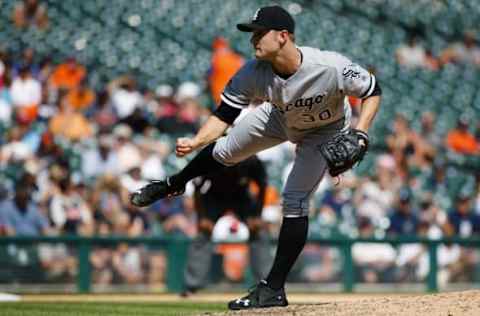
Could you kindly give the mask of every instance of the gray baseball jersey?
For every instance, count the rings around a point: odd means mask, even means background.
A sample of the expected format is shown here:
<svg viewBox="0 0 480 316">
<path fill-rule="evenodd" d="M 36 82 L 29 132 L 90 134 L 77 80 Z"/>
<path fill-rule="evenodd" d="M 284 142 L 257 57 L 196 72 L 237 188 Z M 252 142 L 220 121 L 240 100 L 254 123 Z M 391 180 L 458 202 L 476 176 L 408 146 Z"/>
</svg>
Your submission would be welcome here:
<svg viewBox="0 0 480 316">
<path fill-rule="evenodd" d="M 347 58 L 337 53 L 306 47 L 299 47 L 303 57 L 301 65 L 295 74 L 284 80 L 274 73 L 270 64 L 263 61 L 253 60 L 245 64 L 230 81 L 221 96 L 224 103 L 236 108 L 244 108 L 251 103 L 264 102 L 248 114 L 230 130 L 227 136 L 218 139 L 213 151 L 214 158 L 225 165 L 233 165 L 260 151 L 274 146 L 288 140 L 297 144 L 294 164 L 283 190 L 282 197 L 284 217 L 295 217 L 308 215 L 310 197 L 317 187 L 326 170 L 326 164 L 317 147 L 343 129 L 347 128 L 350 124 L 351 109 L 344 101 L 346 94 L 362 98 L 370 96 L 375 86 L 375 77 L 358 65 L 353 63 Z"/>
<path fill-rule="evenodd" d="M 287 79 L 283 79 L 274 73 L 270 63 L 256 60 L 249 61 L 232 79 L 227 86 L 221 97 L 224 102 L 232 107 L 241 108 L 247 106 L 253 101 L 266 101 L 271 103 L 281 111 L 288 127 L 303 130 L 325 126 L 344 117 L 350 118 L 350 107 L 344 105 L 344 96 L 348 95 L 363 98 L 367 97 L 372 93 L 375 86 L 375 77 L 366 70 L 338 53 L 320 50 L 308 47 L 299 47 L 303 57 L 302 63 L 297 72 Z"/>
</svg>

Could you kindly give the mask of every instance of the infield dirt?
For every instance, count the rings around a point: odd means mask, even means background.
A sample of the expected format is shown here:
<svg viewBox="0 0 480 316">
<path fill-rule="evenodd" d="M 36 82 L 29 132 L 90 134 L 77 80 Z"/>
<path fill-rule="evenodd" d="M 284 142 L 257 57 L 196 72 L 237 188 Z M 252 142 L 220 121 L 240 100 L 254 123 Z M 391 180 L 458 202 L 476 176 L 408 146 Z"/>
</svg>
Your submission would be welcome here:
<svg viewBox="0 0 480 316">
<path fill-rule="evenodd" d="M 480 291 L 476 290 L 472 291 L 456 292 L 426 295 L 416 295 L 406 296 L 390 295 L 370 297 L 363 296 L 349 296 L 344 299 L 340 296 L 330 300 L 326 297 L 325 299 L 320 298 L 317 303 L 303 304 L 299 303 L 283 308 L 258 309 L 252 310 L 207 314 L 200 314 L 203 316 L 247 316 L 266 316 L 270 315 L 279 316 L 347 316 L 445 316 L 480 316 Z"/>
</svg>

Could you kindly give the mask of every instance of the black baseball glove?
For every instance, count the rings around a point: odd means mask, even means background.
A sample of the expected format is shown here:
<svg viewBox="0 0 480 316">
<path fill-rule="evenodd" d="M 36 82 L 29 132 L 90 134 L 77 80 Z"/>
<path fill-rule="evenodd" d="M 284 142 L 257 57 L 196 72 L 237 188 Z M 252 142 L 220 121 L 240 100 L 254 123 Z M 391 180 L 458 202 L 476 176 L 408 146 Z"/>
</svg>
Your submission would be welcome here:
<svg viewBox="0 0 480 316">
<path fill-rule="evenodd" d="M 330 140 L 324 143 L 318 147 L 322 155 L 326 160 L 330 175 L 334 177 L 350 169 L 357 163 L 361 161 L 367 151 L 369 142 L 368 135 L 364 132 L 356 129 L 352 129 L 346 133 L 340 133 L 336 135 Z"/>
</svg>

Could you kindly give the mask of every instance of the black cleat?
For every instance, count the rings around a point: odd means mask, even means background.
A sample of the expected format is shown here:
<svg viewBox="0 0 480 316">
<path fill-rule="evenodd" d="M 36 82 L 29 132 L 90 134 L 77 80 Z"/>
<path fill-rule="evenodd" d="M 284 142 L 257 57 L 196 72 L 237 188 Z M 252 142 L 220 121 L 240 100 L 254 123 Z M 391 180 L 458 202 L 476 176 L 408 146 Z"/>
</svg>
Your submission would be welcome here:
<svg viewBox="0 0 480 316">
<path fill-rule="evenodd" d="M 168 183 L 168 179 L 164 181 L 156 180 L 152 181 L 147 185 L 138 190 L 131 194 L 130 199 L 131 203 L 136 206 L 141 207 L 147 206 L 151 204 L 160 199 L 180 195 L 185 192 L 185 187 L 174 187 Z"/>
<path fill-rule="evenodd" d="M 228 308 L 231 310 L 239 310 L 257 308 L 280 307 L 284 307 L 288 305 L 288 302 L 285 293 L 284 288 L 276 290 L 269 288 L 264 280 L 263 280 L 249 291 L 249 294 L 239 299 L 233 300 L 228 303 Z"/>
</svg>

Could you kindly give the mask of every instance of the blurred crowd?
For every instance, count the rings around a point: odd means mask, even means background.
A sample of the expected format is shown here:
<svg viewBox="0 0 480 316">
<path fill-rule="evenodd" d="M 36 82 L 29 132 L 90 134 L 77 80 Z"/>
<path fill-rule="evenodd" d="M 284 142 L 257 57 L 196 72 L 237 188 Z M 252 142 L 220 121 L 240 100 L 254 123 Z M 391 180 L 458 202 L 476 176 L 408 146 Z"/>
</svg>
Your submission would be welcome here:
<svg viewBox="0 0 480 316">
<path fill-rule="evenodd" d="M 447 64 L 472 65 L 476 67 L 480 67 L 480 48 L 474 32 L 470 31 L 464 32 L 463 36 L 464 37 L 451 43 L 436 55 L 427 47 L 422 43 L 419 32 L 412 32 L 410 33 L 406 42 L 398 47 L 396 53 L 396 58 L 398 63 L 403 66 L 410 69 L 419 68 L 427 69 L 433 71 L 437 71 L 443 66 Z"/>
<path fill-rule="evenodd" d="M 186 82 L 175 88 L 162 84 L 154 91 L 140 89 L 132 76 L 122 76 L 113 80 L 100 91 L 96 91 L 87 84 L 88 71 L 74 59 L 70 58 L 59 64 L 54 64 L 47 58 L 36 56 L 33 49 L 27 48 L 18 56 L 3 52 L 0 56 L 0 178 L 0 235 L 50 235 L 75 234 L 84 236 L 117 234 L 130 236 L 159 235 L 178 232 L 192 237 L 195 232 L 194 211 L 186 199 L 175 199 L 158 202 L 148 211 L 132 207 L 128 201 L 129 193 L 144 185 L 149 180 L 163 178 L 168 167 L 174 170 L 182 161 L 178 160 L 170 161 L 175 135 L 194 134 L 210 110 L 199 103 L 200 88 L 196 83 Z M 130 259 L 140 266 L 143 257 L 137 248 L 120 249 L 116 251 L 104 251 L 95 256 L 94 265 L 105 265 L 101 258 L 106 256 L 120 272 Z M 59 257 L 52 258 L 50 251 L 40 252 L 40 260 L 45 254 L 46 266 L 52 260 L 56 270 L 61 261 Z M 70 255 L 65 249 L 62 254 L 54 252 L 58 256 L 62 255 L 66 266 Z M 125 271 L 119 273 L 128 278 L 135 274 Z"/>
<path fill-rule="evenodd" d="M 197 234 L 196 216 L 191 187 L 184 196 L 161 200 L 147 208 L 139 209 L 129 204 L 128 195 L 152 179 L 161 179 L 185 165 L 186 160 L 174 157 L 175 137 L 195 133 L 216 105 L 202 102 L 208 85 L 213 100 L 217 99 L 225 80 L 243 63 L 243 59 L 230 50 L 225 40 L 217 39 L 213 46 L 212 68 L 207 83 L 184 82 L 176 86 L 161 84 L 154 90 L 147 89 L 130 74 L 114 78 L 99 90 L 88 85 L 90 70 L 72 57 L 57 63 L 48 56 L 38 56 L 33 48 L 27 48 L 20 52 L 0 52 L 0 236 L 29 235 L 130 236 L 163 236 L 179 235 L 191 238 Z M 449 166 L 444 153 L 460 156 L 480 155 L 480 127 L 461 115 L 456 127 L 443 136 L 435 132 L 435 113 L 427 112 L 420 117 L 421 123 L 417 129 L 401 114 L 397 115 L 384 139 L 385 149 L 372 149 L 374 164 L 368 172 L 359 173 L 354 170 L 337 179 L 327 177 L 322 181 L 311 205 L 310 235 L 324 237 L 346 236 L 351 237 L 419 236 L 431 238 L 458 236 L 466 238 L 480 234 L 480 172 Z M 122 244 L 114 247 L 94 247 L 90 259 L 94 283 L 162 284 L 165 280 L 166 258 L 164 251 L 146 246 Z M 408 244 L 397 247 L 386 244 L 357 243 L 352 250 L 358 280 L 365 282 L 424 281 L 429 269 L 428 249 L 419 244 Z M 27 275 L 30 282 L 34 276 L 42 280 L 72 280 L 77 272 L 76 250 L 61 244 L 40 246 L 37 250 L 19 247 L 0 247 L 1 259 L 13 258 L 9 264 L 12 268 L 25 267 L 39 269 L 38 273 Z M 269 185 L 262 217 L 272 237 L 276 237 L 282 217 L 280 192 L 283 181 L 290 170 L 295 149 L 293 144 L 285 144 L 258 154 L 269 172 Z M 419 45 L 414 37 L 397 51 L 398 62 L 408 67 L 424 67 L 434 70 L 447 62 L 469 62 L 480 65 L 479 48 L 467 33 L 463 42 L 448 48 L 437 59 Z M 341 278 L 341 254 L 338 249 L 312 243 L 307 245 L 291 276 L 292 281 L 326 282 L 337 281 Z M 478 280 L 478 251 L 452 244 L 440 245 L 438 258 L 441 282 Z M 18 7 L 13 19 L 19 28 L 31 23 L 46 28 L 48 19 L 40 7 L 33 13 Z M 359 100 L 349 99 L 355 114 L 359 112 Z M 14 273 L 14 278 L 22 278 L 22 273 Z M 226 229 L 233 235 L 235 229 Z"/>
</svg>

